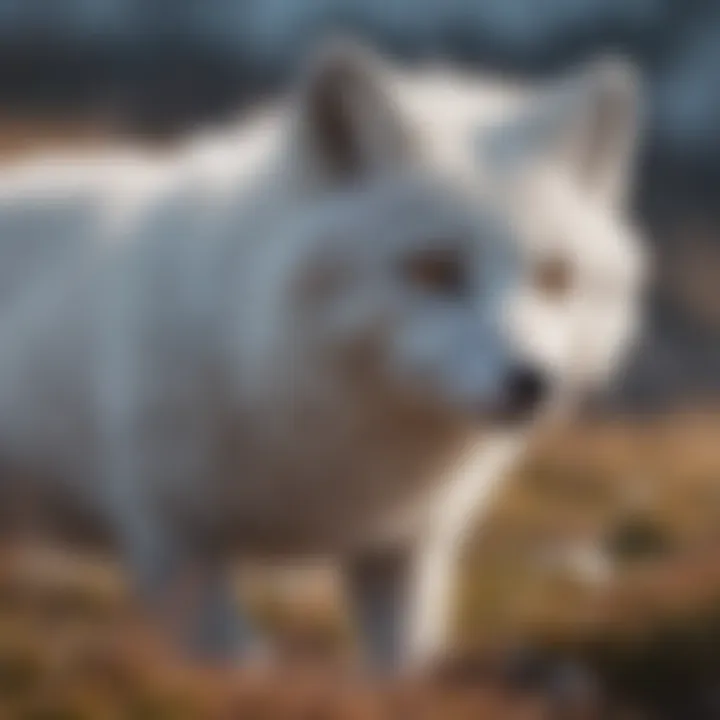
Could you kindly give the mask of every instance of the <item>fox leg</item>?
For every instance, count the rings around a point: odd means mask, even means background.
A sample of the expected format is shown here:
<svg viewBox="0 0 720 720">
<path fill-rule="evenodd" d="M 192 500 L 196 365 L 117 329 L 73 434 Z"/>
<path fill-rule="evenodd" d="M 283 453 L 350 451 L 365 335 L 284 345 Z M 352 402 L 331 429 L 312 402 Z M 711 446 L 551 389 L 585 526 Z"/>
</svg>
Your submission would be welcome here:
<svg viewBox="0 0 720 720">
<path fill-rule="evenodd" d="M 256 644 L 255 634 L 235 595 L 231 576 L 225 564 L 203 554 L 194 552 L 175 539 L 173 534 L 162 529 L 162 524 L 155 523 L 145 532 L 140 532 L 136 518 L 133 536 L 124 543 L 124 556 L 136 594 L 153 619 L 158 620 L 162 631 L 178 641 L 182 649 L 192 660 L 215 665 L 231 665 L 247 657 Z"/>
<path fill-rule="evenodd" d="M 258 638 L 252 623 L 244 611 L 234 591 L 231 574 L 228 568 L 220 564 L 211 562 L 200 567 L 195 575 L 195 591 L 186 624 L 185 645 L 195 658 L 212 663 L 229 664 L 247 659 L 252 659 L 251 654 L 258 649 Z"/>
<path fill-rule="evenodd" d="M 248 652 L 251 635 L 250 628 L 235 600 L 230 576 L 224 563 L 196 547 L 187 528 L 179 528 L 161 511 L 161 505 L 146 489 L 152 487 L 152 479 L 169 476 L 162 454 L 144 454 L 131 442 L 109 442 L 105 460 L 107 464 L 104 479 L 105 501 L 116 535 L 120 551 L 137 598 L 159 624 L 162 632 L 179 641 L 190 658 L 206 662 L 233 662 Z M 131 435 L 117 432 L 111 437 L 127 439 Z"/>
<path fill-rule="evenodd" d="M 441 661 L 448 651 L 451 637 L 454 602 L 457 589 L 458 573 L 462 552 L 472 531 L 484 517 L 497 489 L 522 448 L 522 436 L 507 434 L 493 439 L 485 449 L 471 451 L 465 462 L 460 464 L 458 474 L 443 488 L 431 506 L 431 510 L 416 545 L 410 597 L 407 644 L 408 662 L 417 667 L 426 667 Z"/>
<path fill-rule="evenodd" d="M 159 517 L 154 517 L 146 504 L 133 504 L 132 512 L 119 511 L 120 505 L 116 503 L 115 510 L 116 529 L 119 535 L 120 547 L 135 593 L 142 604 L 160 624 L 162 630 L 180 642 L 182 647 L 191 658 L 204 662 L 219 663 L 233 663 L 248 654 L 253 636 L 250 626 L 234 596 L 231 576 L 226 565 L 210 555 L 199 551 L 181 539 L 182 534 L 175 531 Z"/>
<path fill-rule="evenodd" d="M 347 562 L 345 569 L 345 586 L 366 658 L 373 669 L 381 671 L 392 671 L 402 662 L 409 574 L 411 566 L 411 553 L 404 550 L 389 552 L 378 552 L 356 557 Z"/>
<path fill-rule="evenodd" d="M 418 670 L 431 668 L 448 654 L 451 637 L 459 547 L 444 540 L 446 538 L 430 536 L 419 541 L 414 554 L 414 560 L 410 579 L 411 585 L 407 610 L 408 617 L 405 642 L 406 663 L 410 668 Z"/>
<path fill-rule="evenodd" d="M 423 670 L 440 660 L 447 651 L 451 627 L 456 555 L 454 549 L 430 537 L 406 550 L 374 554 L 353 559 L 346 569 L 346 587 L 367 658 L 373 668 L 382 672 L 398 670 Z"/>
</svg>

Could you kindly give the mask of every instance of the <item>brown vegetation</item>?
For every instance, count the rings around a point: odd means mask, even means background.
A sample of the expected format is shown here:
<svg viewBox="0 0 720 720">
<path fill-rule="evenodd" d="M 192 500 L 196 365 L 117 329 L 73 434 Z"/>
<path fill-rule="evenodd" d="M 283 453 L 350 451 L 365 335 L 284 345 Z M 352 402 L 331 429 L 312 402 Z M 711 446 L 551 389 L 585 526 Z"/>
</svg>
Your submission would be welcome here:
<svg viewBox="0 0 720 720">
<path fill-rule="evenodd" d="M 458 617 L 458 645 L 488 658 L 508 641 L 589 660 L 608 681 L 611 691 L 629 695 L 656 692 L 650 680 L 638 688 L 629 687 L 627 667 L 654 662 L 658 679 L 676 666 L 662 662 L 681 651 L 685 669 L 692 667 L 720 669 L 720 658 L 708 650 L 708 638 L 720 637 L 720 576 L 714 551 L 720 519 L 720 455 L 715 448 L 720 428 L 715 417 L 660 418 L 640 425 L 598 424 L 542 439 L 481 528 L 468 554 Z M 353 685 L 344 674 L 312 664 L 289 666 L 266 675 L 238 671 L 232 678 L 190 670 L 169 657 L 136 616 L 116 573 L 103 566 L 53 561 L 38 565 L 15 555 L 3 556 L 0 571 L 0 718 L 114 719 L 135 718 L 268 718 L 429 719 L 550 718 L 549 695 L 499 682 L 497 674 L 471 673 L 474 682 L 434 682 L 382 690 L 370 684 Z M 610 572 L 598 578 L 563 560 L 567 547 L 595 551 L 609 562 Z M 265 619 L 287 629 L 296 625 L 299 601 L 265 600 Z M 314 617 L 320 627 L 328 616 L 316 594 L 301 617 Z M 289 622 L 287 608 L 294 608 L 295 619 Z M 593 717 L 579 710 L 572 717 Z"/>
</svg>

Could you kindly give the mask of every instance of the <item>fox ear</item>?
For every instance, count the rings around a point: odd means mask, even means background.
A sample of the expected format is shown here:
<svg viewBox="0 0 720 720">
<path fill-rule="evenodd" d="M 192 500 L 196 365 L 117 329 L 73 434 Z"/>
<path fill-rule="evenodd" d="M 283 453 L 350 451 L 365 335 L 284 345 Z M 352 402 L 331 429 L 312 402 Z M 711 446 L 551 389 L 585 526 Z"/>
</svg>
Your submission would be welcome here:
<svg viewBox="0 0 720 720">
<path fill-rule="evenodd" d="M 487 147 L 496 162 L 512 167 L 535 161 L 547 161 L 559 163 L 588 191 L 604 202 L 614 205 L 622 205 L 629 195 L 634 163 L 637 150 L 640 119 L 641 88 L 638 70 L 627 61 L 614 57 L 605 57 L 591 62 L 558 82 L 530 105 L 516 120 L 491 132 Z"/>
<path fill-rule="evenodd" d="M 384 86 L 384 71 L 379 57 L 353 41 L 335 38 L 310 60 L 301 84 L 298 102 L 301 151 L 315 173 L 323 180 L 330 183 L 347 182 L 360 177 L 384 172 L 401 163 L 408 155 L 408 133 Z"/>
</svg>

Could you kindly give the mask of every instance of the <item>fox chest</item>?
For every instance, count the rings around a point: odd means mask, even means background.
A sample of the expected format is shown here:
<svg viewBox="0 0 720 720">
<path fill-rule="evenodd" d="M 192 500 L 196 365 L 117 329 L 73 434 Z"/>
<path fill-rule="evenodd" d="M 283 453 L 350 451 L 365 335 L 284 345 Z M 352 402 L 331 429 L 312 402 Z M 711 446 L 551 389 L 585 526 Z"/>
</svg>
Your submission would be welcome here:
<svg viewBox="0 0 720 720">
<path fill-rule="evenodd" d="M 257 545 L 259 549 L 290 551 L 330 551 L 381 540 L 379 534 L 402 536 L 430 498 L 433 489 L 444 480 L 451 465 L 461 452 L 463 439 L 441 427 L 420 430 L 401 426 L 388 427 L 379 424 L 355 429 L 298 427 L 295 432 L 273 442 L 248 444 L 226 467 L 234 470 L 223 478 L 223 509 L 227 517 L 226 525 L 238 544 Z"/>
</svg>

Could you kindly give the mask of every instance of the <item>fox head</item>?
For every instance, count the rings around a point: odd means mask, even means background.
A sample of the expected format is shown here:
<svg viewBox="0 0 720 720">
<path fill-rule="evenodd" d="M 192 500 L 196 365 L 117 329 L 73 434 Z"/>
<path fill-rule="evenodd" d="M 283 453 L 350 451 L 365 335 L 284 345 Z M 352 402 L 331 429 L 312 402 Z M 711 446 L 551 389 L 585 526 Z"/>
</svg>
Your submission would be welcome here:
<svg viewBox="0 0 720 720">
<path fill-rule="evenodd" d="M 478 422 L 522 424 L 604 382 L 621 361 L 637 327 L 644 267 L 640 244 L 627 220 L 626 204 L 638 131 L 638 83 L 632 68 L 616 60 L 595 61 L 532 95 L 499 124 L 490 126 L 474 114 L 473 103 L 458 103 L 458 111 L 430 104 L 412 112 L 393 88 L 415 81 L 398 78 L 380 59 L 355 45 L 337 44 L 317 57 L 300 87 L 293 117 L 292 170 L 303 198 L 287 232 L 297 239 L 289 292 L 296 347 L 323 364 L 327 376 L 417 408 Z M 450 92 L 437 100 L 444 105 L 454 97 Z M 438 116 L 454 116 L 451 124 L 437 121 Z M 454 94 L 482 92 L 469 86 Z"/>
</svg>

